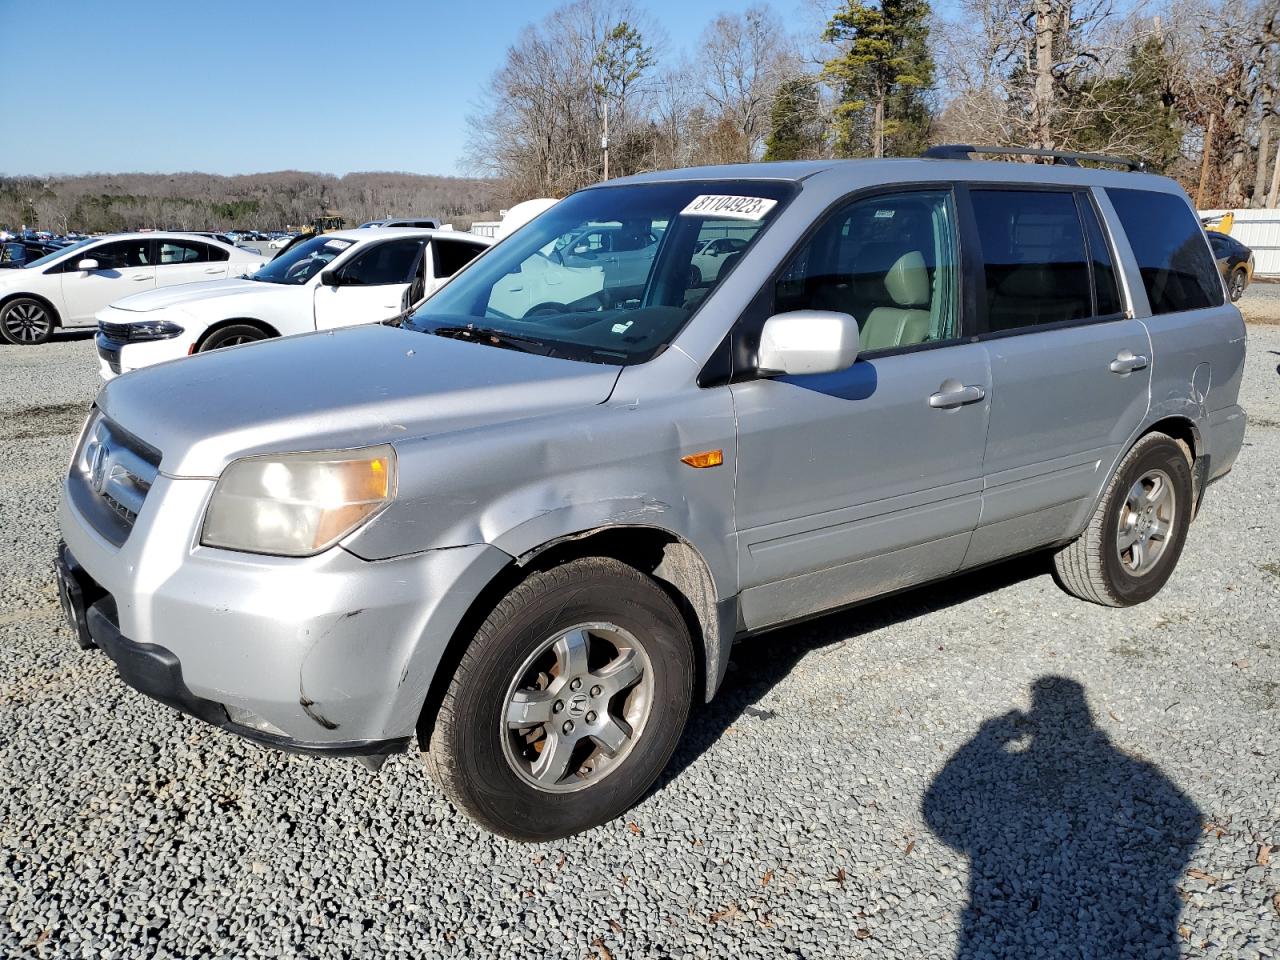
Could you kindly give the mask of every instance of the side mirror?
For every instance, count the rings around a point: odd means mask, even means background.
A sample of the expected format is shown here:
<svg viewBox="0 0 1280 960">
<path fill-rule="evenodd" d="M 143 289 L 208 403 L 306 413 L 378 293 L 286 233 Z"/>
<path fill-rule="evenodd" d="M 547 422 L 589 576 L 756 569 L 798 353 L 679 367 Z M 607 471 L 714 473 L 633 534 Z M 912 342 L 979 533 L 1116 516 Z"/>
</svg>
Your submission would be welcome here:
<svg viewBox="0 0 1280 960">
<path fill-rule="evenodd" d="M 758 351 L 758 367 L 762 373 L 797 375 L 838 372 L 849 368 L 857 360 L 859 345 L 859 329 L 857 321 L 850 314 L 815 310 L 800 310 L 773 315 L 764 323 Z"/>
<path fill-rule="evenodd" d="M 333 287 L 359 285 L 351 279 L 337 270 L 324 271 L 320 275 L 320 281 L 322 285 Z"/>
<path fill-rule="evenodd" d="M 99 264 L 98 260 L 91 258 L 80 259 L 76 266 L 79 271 L 91 271 L 99 269 Z"/>
</svg>

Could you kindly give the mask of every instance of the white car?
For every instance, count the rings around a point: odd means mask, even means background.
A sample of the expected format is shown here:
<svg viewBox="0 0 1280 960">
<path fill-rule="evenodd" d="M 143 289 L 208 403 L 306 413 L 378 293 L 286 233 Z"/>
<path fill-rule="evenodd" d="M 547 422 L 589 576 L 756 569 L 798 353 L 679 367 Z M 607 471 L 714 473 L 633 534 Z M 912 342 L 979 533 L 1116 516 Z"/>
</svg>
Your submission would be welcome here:
<svg viewBox="0 0 1280 960">
<path fill-rule="evenodd" d="M 732 255 L 744 251 L 749 241 L 739 237 L 721 237 L 708 240 L 696 251 L 692 259 L 692 286 L 700 286 L 713 283 L 717 280 L 721 269 L 725 263 L 729 262 Z"/>
<path fill-rule="evenodd" d="M 18 269 L 0 271 L 0 337 L 13 344 L 32 345 L 46 341 L 57 327 L 92 326 L 97 312 L 109 304 L 137 292 L 223 278 L 257 270 L 265 263 L 265 258 L 206 237 L 176 233 L 138 233 L 85 239 L 35 260 Z"/>
<path fill-rule="evenodd" d="M 100 311 L 97 341 L 101 375 L 105 380 L 132 370 L 196 353 L 270 338 L 332 328 L 388 321 L 431 293 L 493 242 L 489 239 L 458 232 L 417 229 L 360 228 L 318 235 L 295 245 L 249 276 L 128 297 Z"/>
</svg>

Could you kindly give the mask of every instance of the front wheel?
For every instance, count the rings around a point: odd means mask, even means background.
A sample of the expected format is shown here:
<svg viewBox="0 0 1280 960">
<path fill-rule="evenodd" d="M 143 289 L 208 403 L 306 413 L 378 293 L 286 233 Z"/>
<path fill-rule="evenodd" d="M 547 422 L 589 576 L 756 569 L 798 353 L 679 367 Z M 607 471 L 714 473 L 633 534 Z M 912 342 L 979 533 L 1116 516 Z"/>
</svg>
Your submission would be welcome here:
<svg viewBox="0 0 1280 960">
<path fill-rule="evenodd" d="M 1165 434 L 1150 433 L 1140 439 L 1121 462 L 1083 535 L 1059 550 L 1053 559 L 1059 585 L 1077 597 L 1108 606 L 1129 606 L 1151 599 L 1170 578 L 1183 548 L 1193 509 L 1193 484 L 1190 461 L 1183 448 Z"/>
<path fill-rule="evenodd" d="M 204 352 L 266 339 L 267 335 L 264 331 L 255 326 L 247 324 L 232 324 L 217 330 L 208 336 L 201 345 L 198 352 Z"/>
<path fill-rule="evenodd" d="M 0 313 L 0 334 L 7 342 L 18 345 L 37 345 L 46 342 L 50 337 L 56 324 L 51 312 L 45 304 L 33 298 L 21 297 L 10 301 Z"/>
<path fill-rule="evenodd" d="M 681 734 L 691 704 L 694 663 L 689 631 L 676 605 L 655 582 L 630 566 L 609 558 L 585 558 L 531 575 L 498 603 L 464 653 L 437 712 L 427 748 L 428 767 L 451 801 L 487 829 L 521 841 L 544 841 L 565 837 L 618 817 L 641 797 L 669 760 Z"/>
</svg>

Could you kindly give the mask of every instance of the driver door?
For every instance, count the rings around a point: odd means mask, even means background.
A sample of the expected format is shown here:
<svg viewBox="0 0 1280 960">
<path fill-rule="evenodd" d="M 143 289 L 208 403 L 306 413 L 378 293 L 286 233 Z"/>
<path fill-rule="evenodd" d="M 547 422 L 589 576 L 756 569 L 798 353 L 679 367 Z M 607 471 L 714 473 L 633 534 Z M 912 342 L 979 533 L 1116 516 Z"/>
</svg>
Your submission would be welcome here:
<svg viewBox="0 0 1280 960">
<path fill-rule="evenodd" d="M 404 310 L 404 297 L 410 286 L 428 240 L 426 236 L 393 239 L 372 244 L 335 269 L 324 272 L 316 283 L 314 297 L 314 312 L 316 329 L 327 329 L 369 323 L 378 323 L 397 317 Z M 338 283 L 325 283 L 326 276 Z"/>
<path fill-rule="evenodd" d="M 144 238 L 109 242 L 85 250 L 73 257 L 62 267 L 61 282 L 63 303 L 62 318 L 66 325 L 90 325 L 94 323 L 96 313 L 110 304 L 127 296 L 155 288 L 156 283 L 155 240 Z M 78 270 L 78 263 L 86 259 L 97 260 L 97 268 L 89 271 Z"/>
</svg>

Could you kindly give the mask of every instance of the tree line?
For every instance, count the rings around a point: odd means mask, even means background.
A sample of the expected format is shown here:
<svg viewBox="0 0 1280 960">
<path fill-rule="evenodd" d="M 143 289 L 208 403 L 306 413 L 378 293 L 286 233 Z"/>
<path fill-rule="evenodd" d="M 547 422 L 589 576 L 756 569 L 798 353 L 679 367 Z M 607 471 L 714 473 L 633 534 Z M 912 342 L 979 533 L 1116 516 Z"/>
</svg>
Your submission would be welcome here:
<svg viewBox="0 0 1280 960">
<path fill-rule="evenodd" d="M 0 177 L 0 225 L 11 229 L 22 225 L 63 234 L 74 231 L 95 233 L 148 229 L 208 230 L 299 228 L 320 215 L 332 213 L 345 217 L 350 225 L 390 216 L 437 216 L 461 226 L 495 214 L 500 186 L 487 179 L 419 175 L 403 173 L 353 173 L 342 177 L 293 171 L 233 176 L 197 173 L 161 174 L 95 174 L 65 177 Z"/>
<path fill-rule="evenodd" d="M 1139 159 L 1180 180 L 1200 207 L 1274 206 L 1280 198 L 1280 2 L 1265 0 L 959 0 L 945 19 L 924 0 L 830 0 L 812 23 L 794 31 L 768 3 L 713 18 L 688 57 L 669 57 L 661 31 L 629 0 L 581 0 L 564 5 L 525 29 L 494 75 L 470 126 L 469 157 L 475 167 L 496 177 L 509 198 L 562 195 L 610 176 L 705 163 L 843 157 L 914 156 L 933 143 L 952 142 L 1112 153 Z"/>
</svg>

